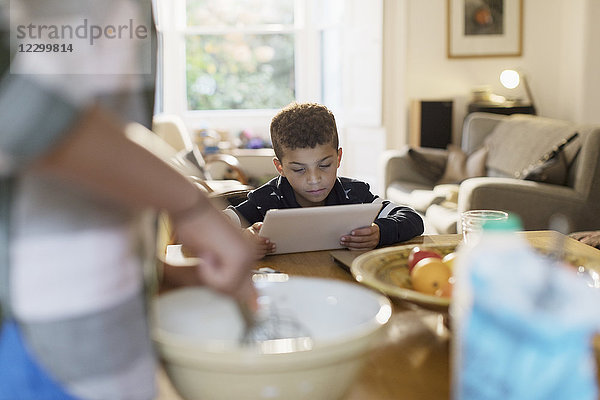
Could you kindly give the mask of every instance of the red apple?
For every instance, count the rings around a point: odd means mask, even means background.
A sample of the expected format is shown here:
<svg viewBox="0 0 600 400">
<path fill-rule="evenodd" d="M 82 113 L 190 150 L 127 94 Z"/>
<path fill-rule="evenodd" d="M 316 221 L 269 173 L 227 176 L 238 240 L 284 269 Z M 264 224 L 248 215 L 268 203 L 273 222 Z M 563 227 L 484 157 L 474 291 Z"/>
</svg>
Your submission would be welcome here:
<svg viewBox="0 0 600 400">
<path fill-rule="evenodd" d="M 422 259 L 431 257 L 435 258 L 442 259 L 442 256 L 437 251 L 433 250 L 422 249 L 416 245 L 409 254 L 407 263 L 410 272 L 416 264 Z"/>
</svg>

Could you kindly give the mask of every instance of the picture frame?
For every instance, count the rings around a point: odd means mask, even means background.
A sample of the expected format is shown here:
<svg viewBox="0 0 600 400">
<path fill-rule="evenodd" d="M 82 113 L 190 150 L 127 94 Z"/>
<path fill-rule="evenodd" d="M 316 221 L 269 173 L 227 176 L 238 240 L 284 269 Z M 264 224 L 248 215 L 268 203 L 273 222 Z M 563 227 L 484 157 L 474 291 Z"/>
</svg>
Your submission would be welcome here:
<svg viewBox="0 0 600 400">
<path fill-rule="evenodd" d="M 518 57 L 522 55 L 523 20 L 523 0 L 447 0 L 447 58 L 456 58 L 499 57 Z"/>
</svg>

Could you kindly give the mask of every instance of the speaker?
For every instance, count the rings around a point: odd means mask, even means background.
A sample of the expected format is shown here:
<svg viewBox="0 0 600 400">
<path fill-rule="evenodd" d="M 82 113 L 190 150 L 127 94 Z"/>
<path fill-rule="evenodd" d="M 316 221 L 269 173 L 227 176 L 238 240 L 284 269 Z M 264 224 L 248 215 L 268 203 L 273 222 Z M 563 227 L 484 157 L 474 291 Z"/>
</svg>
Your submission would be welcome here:
<svg viewBox="0 0 600 400">
<path fill-rule="evenodd" d="M 446 148 L 448 144 L 452 142 L 452 124 L 453 100 L 412 100 L 410 104 L 409 131 L 409 145 L 414 146 L 440 148 Z"/>
</svg>

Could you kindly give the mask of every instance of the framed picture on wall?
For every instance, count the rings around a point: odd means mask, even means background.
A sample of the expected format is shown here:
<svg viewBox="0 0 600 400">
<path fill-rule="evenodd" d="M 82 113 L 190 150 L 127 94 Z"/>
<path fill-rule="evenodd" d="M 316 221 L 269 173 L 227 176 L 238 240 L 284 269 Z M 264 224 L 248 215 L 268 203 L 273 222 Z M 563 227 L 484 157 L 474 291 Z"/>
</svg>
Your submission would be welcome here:
<svg viewBox="0 0 600 400">
<path fill-rule="evenodd" d="M 523 0 L 447 0 L 448 31 L 447 40 L 447 52 L 448 58 L 501 57 L 522 56 Z"/>
</svg>

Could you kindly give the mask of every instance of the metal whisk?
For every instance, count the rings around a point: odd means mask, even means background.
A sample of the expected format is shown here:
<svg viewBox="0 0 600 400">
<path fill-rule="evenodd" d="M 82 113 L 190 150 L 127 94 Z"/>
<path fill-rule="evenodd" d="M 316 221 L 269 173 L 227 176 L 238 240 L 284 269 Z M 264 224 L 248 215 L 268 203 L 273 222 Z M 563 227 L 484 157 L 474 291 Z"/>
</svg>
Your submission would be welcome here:
<svg viewBox="0 0 600 400">
<path fill-rule="evenodd" d="M 256 346 L 262 353 L 281 353 L 310 350 L 313 346 L 313 342 L 306 328 L 291 315 L 285 315 L 273 304 L 268 304 L 260 310 L 256 312 L 252 311 L 245 302 L 238 300 L 237 304 L 245 324 L 244 331 L 239 341 L 246 346 Z"/>
</svg>

